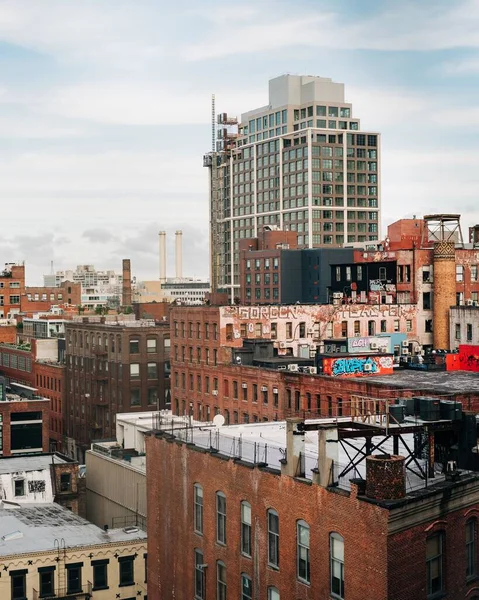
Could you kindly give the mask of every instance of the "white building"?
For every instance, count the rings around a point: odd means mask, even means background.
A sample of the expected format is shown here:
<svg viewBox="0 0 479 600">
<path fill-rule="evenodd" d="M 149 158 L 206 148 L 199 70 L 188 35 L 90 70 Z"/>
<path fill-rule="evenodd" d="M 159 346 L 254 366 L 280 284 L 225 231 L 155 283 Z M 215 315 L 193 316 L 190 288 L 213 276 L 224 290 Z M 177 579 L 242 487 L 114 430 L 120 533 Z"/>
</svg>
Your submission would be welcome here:
<svg viewBox="0 0 479 600">
<path fill-rule="evenodd" d="M 204 303 L 206 294 L 210 291 L 210 283 L 206 280 L 184 277 L 186 278 L 167 278 L 164 282 L 156 280 L 154 281 L 143 281 L 138 283 L 136 288 L 135 301 L 140 303 L 153 302 L 176 302 L 188 306 L 200 305 Z"/>
</svg>

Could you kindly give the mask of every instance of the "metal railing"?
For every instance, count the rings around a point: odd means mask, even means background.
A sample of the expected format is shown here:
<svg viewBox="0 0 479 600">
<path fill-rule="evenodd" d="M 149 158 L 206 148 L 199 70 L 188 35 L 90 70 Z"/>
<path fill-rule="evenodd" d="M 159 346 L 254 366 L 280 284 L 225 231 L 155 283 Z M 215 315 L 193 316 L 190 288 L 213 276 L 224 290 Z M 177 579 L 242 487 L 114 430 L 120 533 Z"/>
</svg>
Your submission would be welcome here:
<svg viewBox="0 0 479 600">
<path fill-rule="evenodd" d="M 82 600 L 88 600 L 92 594 L 92 582 L 88 582 L 81 586 L 74 591 L 68 588 L 57 588 L 53 593 L 41 593 L 33 588 L 33 600 L 71 600 L 75 599 Z"/>
</svg>

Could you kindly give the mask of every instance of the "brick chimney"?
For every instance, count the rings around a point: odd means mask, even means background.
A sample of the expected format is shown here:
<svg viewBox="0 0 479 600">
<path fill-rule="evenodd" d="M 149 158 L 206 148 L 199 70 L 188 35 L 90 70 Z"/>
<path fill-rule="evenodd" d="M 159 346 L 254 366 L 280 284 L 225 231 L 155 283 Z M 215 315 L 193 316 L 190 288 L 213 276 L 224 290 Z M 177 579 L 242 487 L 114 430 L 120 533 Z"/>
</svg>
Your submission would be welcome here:
<svg viewBox="0 0 479 600">
<path fill-rule="evenodd" d="M 131 279 L 131 264 L 129 259 L 123 259 L 122 268 L 123 281 L 122 288 L 122 306 L 131 306 L 132 302 Z"/>
<path fill-rule="evenodd" d="M 396 455 L 381 454 L 367 456 L 366 461 L 366 496 L 373 499 L 380 500 L 393 500 L 405 497 L 406 491 L 405 464 L 405 457 Z"/>
</svg>

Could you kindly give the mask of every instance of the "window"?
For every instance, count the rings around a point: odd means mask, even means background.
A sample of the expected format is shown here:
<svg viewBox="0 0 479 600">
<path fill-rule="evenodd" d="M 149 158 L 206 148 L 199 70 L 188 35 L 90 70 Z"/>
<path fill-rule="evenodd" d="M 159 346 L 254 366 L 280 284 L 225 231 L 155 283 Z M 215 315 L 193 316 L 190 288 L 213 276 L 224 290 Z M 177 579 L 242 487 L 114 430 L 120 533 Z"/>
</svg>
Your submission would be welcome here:
<svg viewBox="0 0 479 600">
<path fill-rule="evenodd" d="M 470 342 L 472 341 L 473 333 L 473 329 L 472 324 L 468 323 L 467 325 L 466 323 L 466 338 L 468 342 Z"/>
<path fill-rule="evenodd" d="M 297 576 L 299 580 L 310 584 L 310 530 L 309 525 L 303 520 L 297 522 Z"/>
<path fill-rule="evenodd" d="M 67 572 L 67 593 L 70 594 L 80 593 L 82 591 L 81 574 L 81 570 L 84 563 L 74 563 L 65 565 Z"/>
<path fill-rule="evenodd" d="M 159 397 L 158 390 L 157 388 L 148 388 L 147 392 L 148 396 L 148 405 L 157 405 Z"/>
<path fill-rule="evenodd" d="M 60 477 L 60 491 L 62 492 L 66 492 L 71 490 L 71 474 L 69 473 L 62 473 Z"/>
<path fill-rule="evenodd" d="M 226 575 L 226 565 L 221 561 L 217 561 L 217 600 L 226 600 L 227 596 Z"/>
<path fill-rule="evenodd" d="M 332 533 L 330 536 L 330 590 L 332 595 L 337 598 L 344 598 L 344 542 L 343 537 L 336 533 Z"/>
<path fill-rule="evenodd" d="M 131 363 L 130 366 L 130 377 L 132 378 L 136 378 L 140 376 L 140 365 L 137 363 Z"/>
<path fill-rule="evenodd" d="M 149 362 L 147 366 L 148 379 L 156 379 L 158 378 L 158 374 L 157 363 L 152 362 L 152 363 Z"/>
<path fill-rule="evenodd" d="M 461 327 L 460 323 L 456 323 L 455 326 L 455 339 L 460 341 L 461 339 Z"/>
<path fill-rule="evenodd" d="M 25 483 L 24 479 L 18 479 L 14 480 L 14 493 L 15 497 L 24 496 L 25 494 Z"/>
<path fill-rule="evenodd" d="M 22 570 L 18 570 L 10 571 L 11 583 L 11 596 L 12 600 L 26 600 L 26 580 L 27 568 Z"/>
<path fill-rule="evenodd" d="M 226 499 L 225 495 L 221 492 L 217 492 L 216 497 L 217 524 L 217 542 L 221 544 L 226 544 Z"/>
<path fill-rule="evenodd" d="M 274 510 L 270 509 L 267 514 L 268 526 L 268 564 L 276 568 L 279 568 L 279 518 L 278 513 Z"/>
<path fill-rule="evenodd" d="M 478 281 L 479 273 L 478 265 L 471 265 L 470 269 L 471 271 L 471 281 Z"/>
<path fill-rule="evenodd" d="M 463 265 L 456 265 L 456 282 L 463 282 L 464 278 L 464 269 Z"/>
<path fill-rule="evenodd" d="M 268 586 L 268 593 L 267 600 L 280 600 L 280 595 L 278 589 L 270 586 L 269 588 Z"/>
<path fill-rule="evenodd" d="M 203 490 L 201 485 L 195 483 L 194 488 L 194 530 L 198 533 L 203 534 Z"/>
<path fill-rule="evenodd" d="M 205 580 L 204 563 L 203 554 L 201 550 L 195 549 L 195 600 L 205 600 Z"/>
<path fill-rule="evenodd" d="M 150 353 L 156 353 L 157 351 L 157 339 L 155 338 L 149 338 L 151 339 L 147 339 L 147 352 Z"/>
<path fill-rule="evenodd" d="M 251 578 L 247 575 L 243 573 L 241 576 L 241 600 L 253 600 L 253 591 L 252 582 Z"/>
<path fill-rule="evenodd" d="M 123 557 L 119 557 L 119 587 L 134 585 L 134 556 L 127 556 Z"/>
<path fill-rule="evenodd" d="M 38 569 L 39 577 L 39 593 L 40 597 L 45 596 L 54 596 L 54 575 L 55 567 L 41 567 Z"/>
<path fill-rule="evenodd" d="M 130 339 L 129 344 L 129 348 L 130 354 L 138 354 L 140 350 L 139 349 L 139 340 L 137 339 Z"/>
<path fill-rule="evenodd" d="M 477 528 L 475 519 L 470 519 L 466 524 L 466 576 L 468 579 L 475 576 L 477 571 L 476 544 Z"/>
<path fill-rule="evenodd" d="M 380 327 L 381 333 L 386 333 L 387 329 L 387 321 L 384 319 L 380 321 Z"/>
<path fill-rule="evenodd" d="M 101 560 L 92 560 L 91 564 L 93 568 L 93 590 L 108 589 L 108 567 L 109 559 L 103 559 Z"/>
<path fill-rule="evenodd" d="M 427 597 L 430 598 L 443 591 L 443 548 L 444 536 L 442 532 L 438 532 L 427 539 L 426 546 L 426 551 Z"/>
<path fill-rule="evenodd" d="M 243 501 L 241 504 L 241 553 L 246 556 L 251 557 L 251 505 L 247 502 Z"/>
<path fill-rule="evenodd" d="M 131 389 L 130 392 L 130 405 L 133 406 L 139 406 L 141 402 L 141 398 L 140 389 Z"/>
</svg>

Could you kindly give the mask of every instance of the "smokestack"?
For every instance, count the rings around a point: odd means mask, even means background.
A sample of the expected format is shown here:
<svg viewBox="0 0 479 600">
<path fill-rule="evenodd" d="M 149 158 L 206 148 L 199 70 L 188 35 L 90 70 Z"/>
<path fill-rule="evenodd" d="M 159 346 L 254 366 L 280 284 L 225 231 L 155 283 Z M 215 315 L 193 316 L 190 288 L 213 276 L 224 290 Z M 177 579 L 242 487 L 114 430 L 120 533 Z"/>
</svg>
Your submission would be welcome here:
<svg viewBox="0 0 479 600">
<path fill-rule="evenodd" d="M 131 306 L 132 302 L 131 277 L 131 263 L 130 259 L 123 259 L 122 266 L 123 283 L 122 284 L 122 306 Z"/>
<path fill-rule="evenodd" d="M 159 254 L 160 266 L 159 275 L 160 283 L 166 283 L 166 231 L 159 231 Z"/>
<path fill-rule="evenodd" d="M 175 274 L 176 278 L 182 278 L 182 230 L 177 230 L 175 234 L 175 258 L 176 272 Z"/>
</svg>

